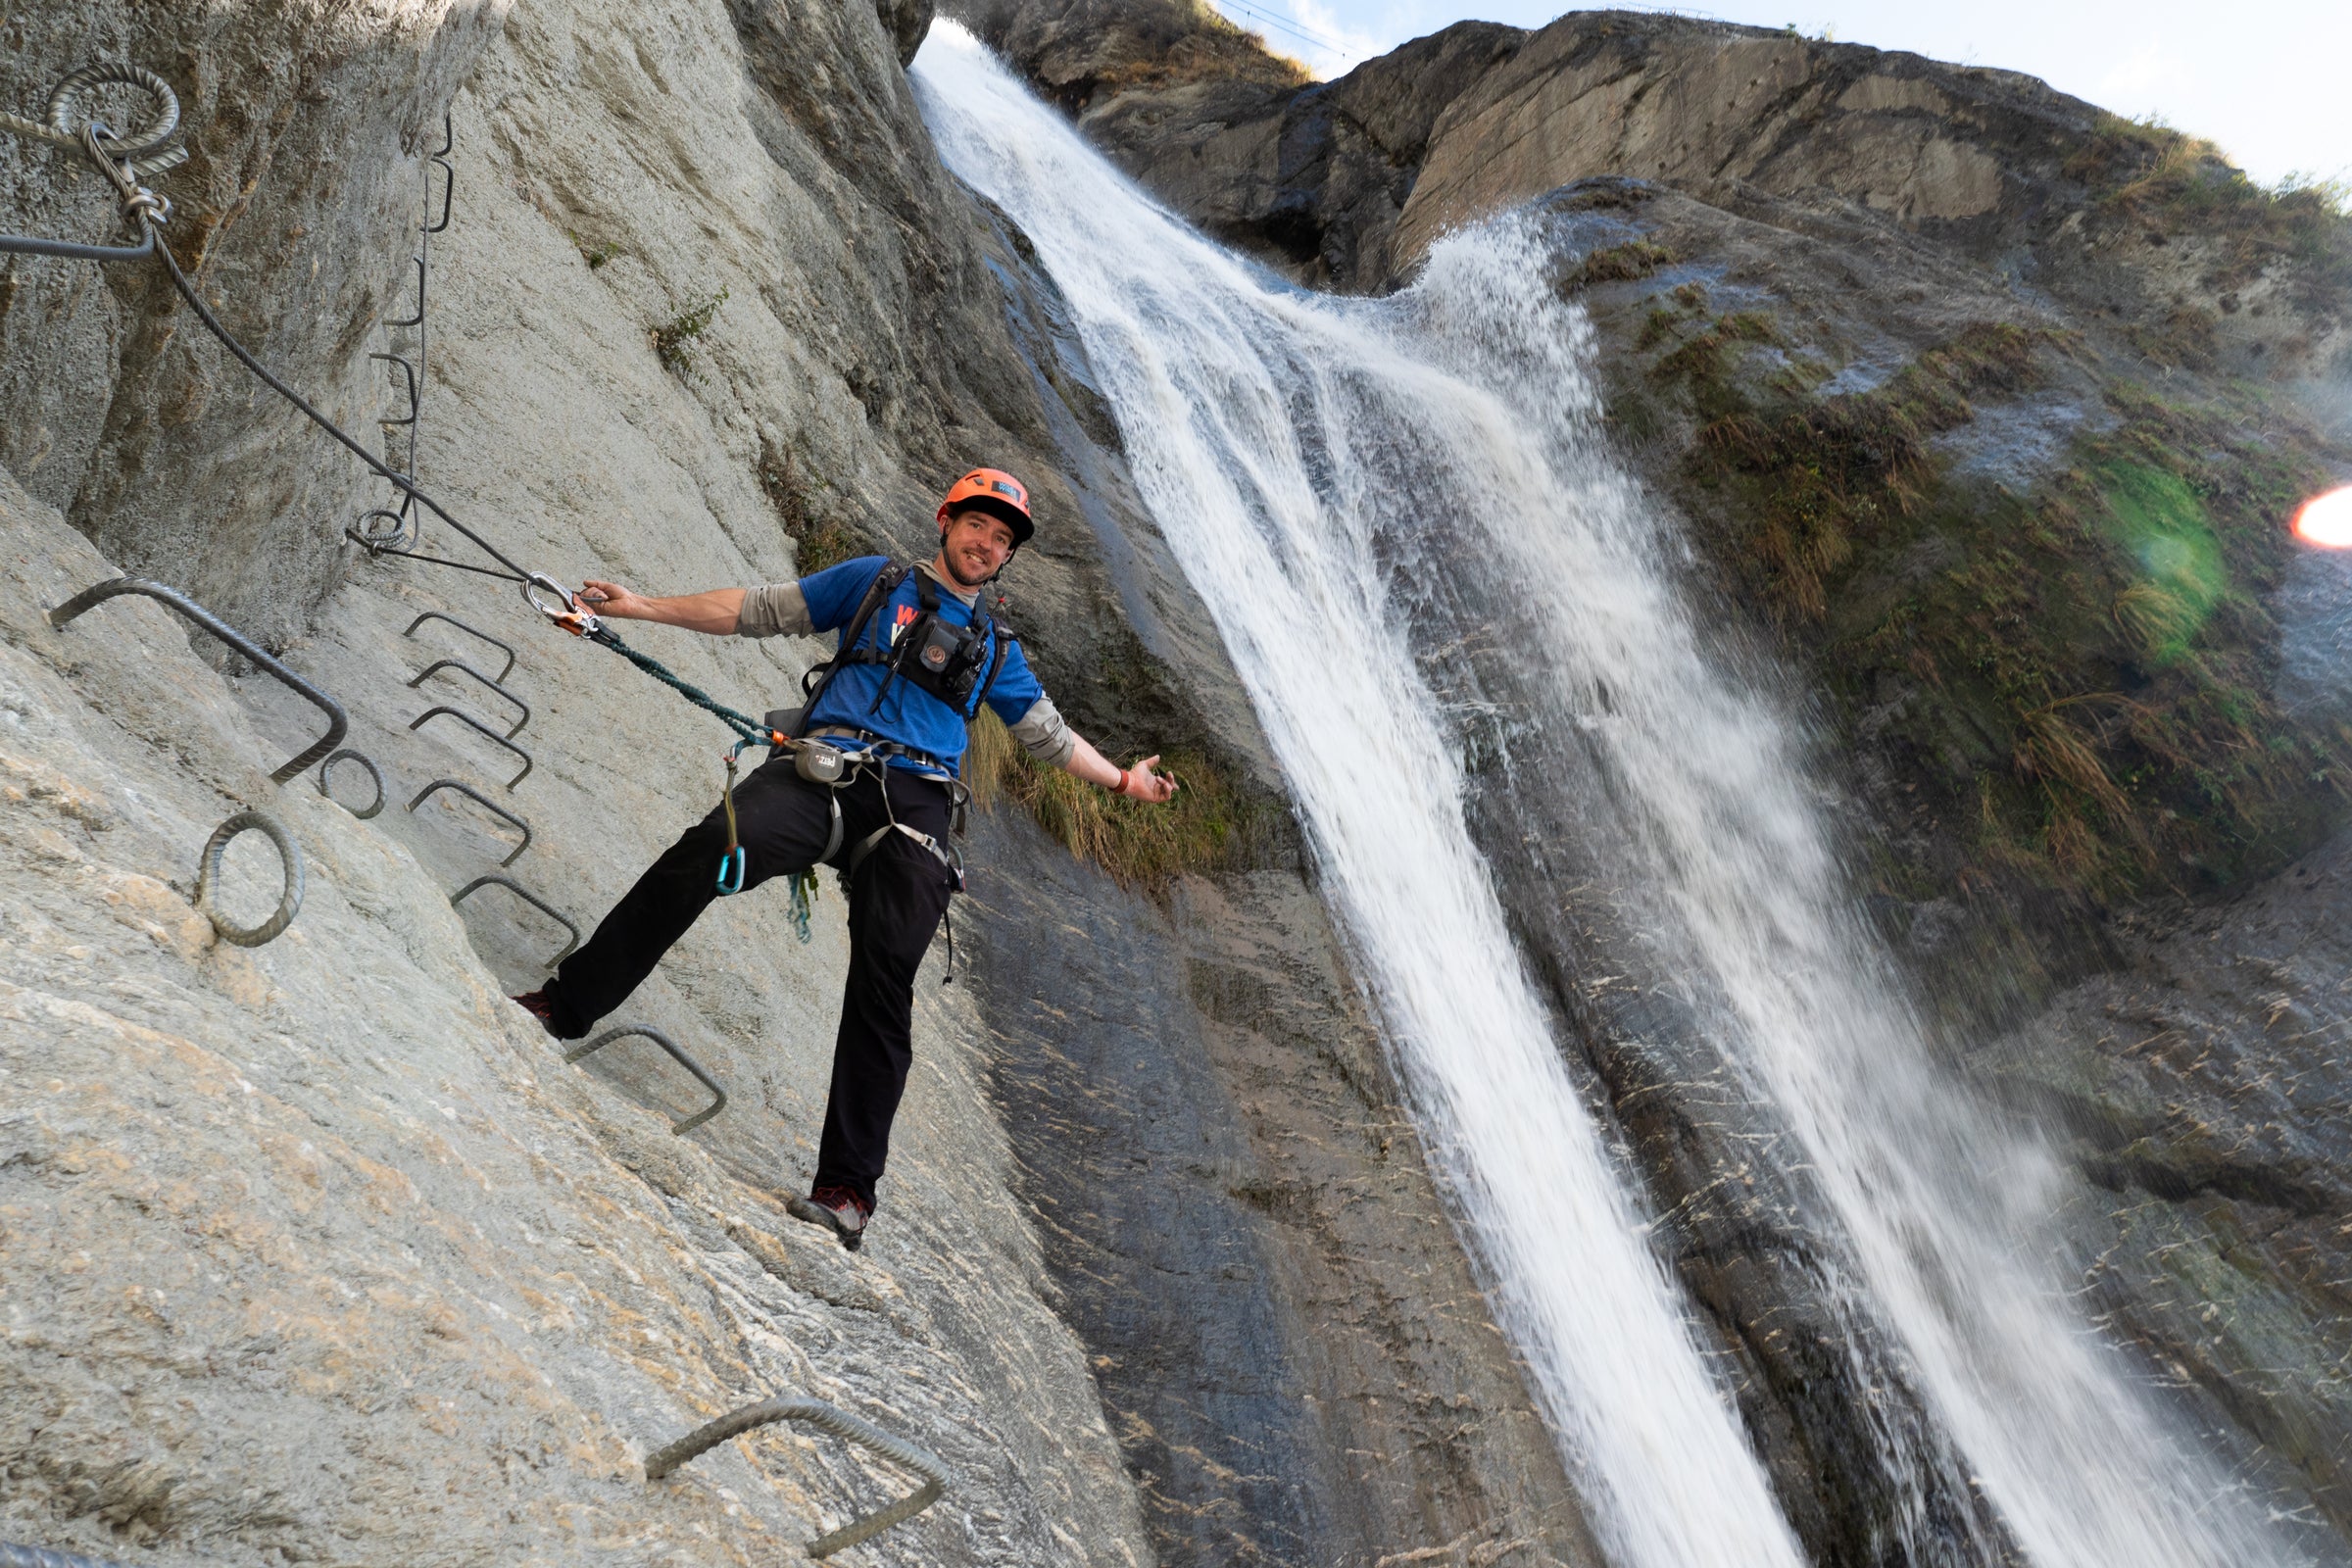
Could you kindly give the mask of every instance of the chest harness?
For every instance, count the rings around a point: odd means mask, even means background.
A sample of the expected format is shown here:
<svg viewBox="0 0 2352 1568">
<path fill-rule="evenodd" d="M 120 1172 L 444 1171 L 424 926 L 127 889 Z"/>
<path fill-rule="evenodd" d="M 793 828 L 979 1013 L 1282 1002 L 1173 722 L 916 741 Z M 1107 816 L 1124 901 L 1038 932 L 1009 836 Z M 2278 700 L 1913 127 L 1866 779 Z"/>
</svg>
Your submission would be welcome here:
<svg viewBox="0 0 2352 1568">
<path fill-rule="evenodd" d="M 852 848 L 844 870 L 849 877 L 895 830 L 940 861 L 957 892 L 965 890 L 960 854 L 930 835 L 894 819 L 888 794 L 887 770 L 893 759 L 903 760 L 952 792 L 951 832 L 959 837 L 964 830 L 971 794 L 952 767 L 931 755 L 858 727 L 827 724 L 821 736 L 807 735 L 809 716 L 841 669 L 855 664 L 881 665 L 886 673 L 866 712 L 875 713 L 899 679 L 932 696 L 967 721 L 985 702 L 1007 662 L 1009 639 L 987 613 L 975 608 L 970 624 L 958 625 L 945 618 L 937 589 L 928 576 L 906 565 L 891 564 L 879 571 L 853 614 L 835 657 L 804 675 L 805 703 L 801 708 L 768 711 L 763 720 L 771 750 L 790 749 L 799 777 L 829 787 L 832 825 L 818 863 L 830 862 L 841 848 L 845 830 L 837 793 L 870 770 L 890 820 Z M 741 892 L 746 865 L 732 798 L 740 754 L 758 741 L 742 740 L 727 755 L 724 799 L 729 841 L 718 870 L 715 890 L 722 896 Z M 912 615 L 867 639 L 867 627 L 911 574 L 917 599 Z M 813 890 L 814 868 L 796 879 L 794 916 L 806 941 L 808 893 Z M 947 917 L 950 981 L 955 967 L 952 914 Z"/>
</svg>

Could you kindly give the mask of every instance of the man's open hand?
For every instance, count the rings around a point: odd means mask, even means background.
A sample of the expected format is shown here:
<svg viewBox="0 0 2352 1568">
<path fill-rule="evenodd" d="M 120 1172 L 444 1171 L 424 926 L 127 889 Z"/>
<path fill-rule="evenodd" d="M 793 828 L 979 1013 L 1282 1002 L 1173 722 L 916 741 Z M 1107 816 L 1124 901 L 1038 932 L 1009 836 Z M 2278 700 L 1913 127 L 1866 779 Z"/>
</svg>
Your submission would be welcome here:
<svg viewBox="0 0 2352 1568">
<path fill-rule="evenodd" d="M 1172 799 L 1178 788 L 1175 778 L 1153 773 L 1153 769 L 1160 760 L 1156 755 L 1137 763 L 1123 772 L 1115 793 L 1131 799 L 1162 805 Z"/>
</svg>

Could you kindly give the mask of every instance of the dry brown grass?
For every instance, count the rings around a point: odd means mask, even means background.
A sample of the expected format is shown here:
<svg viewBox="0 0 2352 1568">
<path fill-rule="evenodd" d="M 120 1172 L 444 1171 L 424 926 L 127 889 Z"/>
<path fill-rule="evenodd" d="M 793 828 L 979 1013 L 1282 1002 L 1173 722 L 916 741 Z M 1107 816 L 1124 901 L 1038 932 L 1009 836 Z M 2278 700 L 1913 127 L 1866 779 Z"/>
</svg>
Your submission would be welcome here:
<svg viewBox="0 0 2352 1568">
<path fill-rule="evenodd" d="M 1220 869 L 1232 863 L 1240 847 L 1237 819 L 1244 808 L 1221 769 L 1202 757 L 1170 754 L 1161 770 L 1178 778 L 1179 794 L 1162 807 L 1127 800 L 1029 760 L 994 713 L 984 710 L 972 725 L 962 772 L 977 808 L 990 810 L 1006 800 L 1027 809 L 1046 833 L 1080 858 L 1093 860 L 1125 886 L 1158 886 L 1184 873 Z"/>
</svg>

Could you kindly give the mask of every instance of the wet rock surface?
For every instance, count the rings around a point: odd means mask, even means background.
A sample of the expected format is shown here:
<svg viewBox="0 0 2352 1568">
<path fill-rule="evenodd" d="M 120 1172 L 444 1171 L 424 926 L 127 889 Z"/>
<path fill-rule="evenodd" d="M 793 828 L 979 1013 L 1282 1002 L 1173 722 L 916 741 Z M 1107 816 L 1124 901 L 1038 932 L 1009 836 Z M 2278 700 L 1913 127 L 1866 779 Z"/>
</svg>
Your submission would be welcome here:
<svg viewBox="0 0 2352 1568">
<path fill-rule="evenodd" d="M 2169 1376 L 2205 1393 L 2274 1451 L 2311 1477 L 2319 1505 L 2342 1527 L 2352 1516 L 2352 1417 L 2344 1391 L 2352 1354 L 2352 1076 L 2341 1046 L 2352 1025 L 2352 963 L 2345 915 L 2352 903 L 2352 844 L 2339 839 L 2236 898 L 2201 908 L 2153 911 L 2123 929 L 2119 966 L 2067 991 L 2031 1024 L 1984 1044 L 1968 1058 L 1976 1075 L 2062 1130 L 2088 1186 L 2074 1217 L 2088 1261 L 2082 1284 L 2116 1329 L 2142 1344 Z"/>
<path fill-rule="evenodd" d="M 2020 75 L 1687 19 L 1581 12 L 1535 32 L 1465 23 L 1328 81 L 1293 89 L 1257 72 L 1152 74 L 1170 47 L 1076 37 L 1067 0 L 950 6 L 1062 104 L 1109 157 L 1204 229 L 1301 283 L 1366 294 L 1400 288 L 1446 226 L 1516 209 L 1549 253 L 1553 287 L 1583 306 L 1614 442 L 1655 494 L 1688 518 L 1690 592 L 1712 609 L 1721 660 L 1819 725 L 1818 764 L 1857 841 L 1856 896 L 1936 1011 L 1952 1063 L 2056 1133 L 2082 1177 L 2065 1221 L 2085 1288 L 2256 1487 L 2307 1494 L 2341 1532 L 2341 1187 L 2333 1163 L 2346 1088 L 2314 1058 L 2335 1016 L 2328 945 L 2340 683 L 2325 671 L 2334 578 L 2293 560 L 2282 523 L 2303 495 L 2351 476 L 2346 225 L 2319 205 L 2276 204 L 2193 144 L 2132 125 Z M 1722 1334 L 1747 1418 L 1793 1519 L 1823 1561 L 1870 1561 L 1882 1525 L 1918 1506 L 1950 1519 L 1956 1560 L 1981 1560 L 1982 1504 L 1967 1493 L 1909 1497 L 1858 1434 L 1903 1416 L 1903 1367 L 1872 1355 L 1807 1259 L 1827 1237 L 1799 1174 L 1753 1156 L 1783 1136 L 1642 951 L 1641 898 L 1574 846 L 1606 823 L 1555 819 L 1495 782 L 1476 801 L 1481 836 L 1499 865 L 1542 844 L 1544 872 L 1503 878 L 1522 940 L 1663 1218 L 1659 1238 Z M 2159 589 L 2135 524 L 2156 507 L 2214 551 L 2195 612 L 2162 635 L 2132 619 Z M 2228 748 L 2197 714 L 2217 699 L 2293 765 L 2236 795 L 2196 794 Z M 2058 713 L 2092 760 L 2070 783 L 2048 760 Z M 1467 724 L 1465 748 L 1528 753 Z M 2141 753 L 2160 710 L 2171 760 Z M 1811 1348 L 1841 1337 L 1865 1349 L 1823 1359 Z"/>
<path fill-rule="evenodd" d="M 1025 820 L 1000 812 L 974 840 L 987 860 L 1027 869 L 979 881 L 975 979 L 995 1038 L 991 1084 L 1068 1319 L 1085 1341 L 1165 1564 L 1275 1562 L 1369 1565 L 1440 1546 L 1496 1563 L 1597 1563 L 1551 1445 L 1499 1337 L 1459 1332 L 1489 1315 L 1426 1175 L 1421 1151 L 1312 893 L 1293 871 L 1188 880 L 1156 906 L 1044 844 Z M 1034 932 L 1076 927 L 1092 941 L 1038 943 Z"/>
<path fill-rule="evenodd" d="M 1589 1561 L 1572 1499 L 1410 1144 L 1369 1153 L 1396 1118 L 1298 863 L 1273 771 L 1215 643 L 1119 471 L 1115 441 L 1018 237 L 938 170 L 901 68 L 928 7 L 547 4 L 313 18 L 262 4 L 205 16 L 43 14 L 0 66 L 0 91 L 22 108 L 86 52 L 137 58 L 181 82 L 199 160 L 165 183 L 202 285 L 237 330 L 355 432 L 402 407 L 367 355 L 418 347 L 379 324 L 411 309 L 414 227 L 443 105 L 453 108 L 459 201 L 435 247 L 419 461 L 426 488 L 531 566 L 666 591 L 776 579 L 865 549 L 921 550 L 939 486 L 983 460 L 1030 479 L 1042 531 L 1007 581 L 1032 660 L 1082 730 L 1126 753 L 1180 737 L 1228 767 L 1264 824 L 1234 874 L 1178 895 L 1188 964 L 1305 965 L 1313 1021 L 1244 1050 L 1257 992 L 1158 962 L 1147 1019 L 1090 962 L 1105 945 L 1150 950 L 1171 915 L 1086 873 L 1034 832 L 999 823 L 974 858 L 981 884 L 1063 891 L 962 909 L 962 938 L 1102 1005 L 1065 1007 L 1009 982 L 918 988 L 915 1067 L 873 1239 L 855 1259 L 780 1211 L 812 1158 L 845 947 L 829 879 L 804 948 L 776 890 L 714 906 L 613 1021 L 659 1026 L 727 1086 L 727 1112 L 675 1140 L 702 1092 L 648 1040 L 618 1041 L 573 1068 L 504 996 L 540 978 L 564 929 L 497 888 L 446 901 L 517 848 L 519 831 L 435 780 L 460 779 L 532 827 L 507 873 L 585 927 L 716 793 L 721 730 L 605 652 L 556 637 L 501 584 L 356 555 L 341 529 L 388 495 L 224 359 L 142 273 L 0 263 L 0 373 L 9 388 L 0 501 L 8 857 L 0 1032 L 0 1537 L 163 1563 L 245 1558 L 683 1562 L 768 1560 L 906 1486 L 830 1440 L 774 1429 L 645 1486 L 642 1454 L 729 1406 L 776 1392 L 823 1396 L 941 1453 L 959 1476 L 951 1499 L 861 1550 L 874 1562 L 1149 1563 L 1249 1542 L 1274 1560 Z M 1202 1294 L 1141 1248 L 1123 1221 L 1185 1209 L 1190 1176 L 1119 1159 L 1103 1225 L 1061 1230 L 1032 1133 L 1151 1125 L 1158 1084 L 1030 1071 L 1040 1059 L 1122 1061 L 1132 1047 L 1169 1071 L 1244 1173 L 1200 1188 L 1219 1219 L 1169 1244 L 1196 1263 L 1231 1240 L 1253 1250 L 1250 1277 Z M 358 769 L 271 787 L 265 773 L 318 730 L 316 711 L 135 600 L 51 632 L 39 610 L 119 569 L 183 586 L 339 697 L 388 788 L 373 819 Z M 280 814 L 310 858 L 310 900 L 288 935 L 253 955 L 220 947 L 185 904 L 195 852 L 214 823 L 247 803 Z M 738 708 L 781 705 L 820 648 L 631 629 L 631 641 Z M 13 225 L 81 235 L 105 216 L 91 189 L 10 141 L 0 151 Z M 518 711 L 436 659 L 499 672 L 504 655 L 430 611 L 512 644 L 530 767 L 478 732 L 418 713 L 452 704 L 505 733 Z M 231 909 L 268 904 L 269 855 L 249 836 L 229 853 Z M 1074 1309 L 1082 1286 L 1125 1304 L 1120 1315 Z M 464 542 L 428 523 L 423 548 L 465 557 Z M 1262 1467 L 1235 1446 L 1285 1438 Z"/>
</svg>

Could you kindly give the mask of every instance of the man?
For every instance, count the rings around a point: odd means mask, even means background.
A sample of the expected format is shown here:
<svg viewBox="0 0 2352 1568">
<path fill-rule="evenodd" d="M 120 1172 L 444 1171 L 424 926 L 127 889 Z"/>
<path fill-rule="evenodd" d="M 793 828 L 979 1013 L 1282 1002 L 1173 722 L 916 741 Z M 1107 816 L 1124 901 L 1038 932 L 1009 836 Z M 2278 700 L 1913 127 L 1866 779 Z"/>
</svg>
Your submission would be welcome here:
<svg viewBox="0 0 2352 1568">
<path fill-rule="evenodd" d="M 578 1039 L 626 999 L 713 898 L 829 862 L 849 871 L 851 956 L 817 1162 L 808 1196 L 789 1201 L 794 1216 L 831 1229 L 849 1250 L 860 1247 L 910 1062 L 911 984 L 960 876 L 945 850 L 968 722 L 985 701 L 1031 756 L 1112 792 L 1158 804 L 1173 798 L 1175 781 L 1152 772 L 1157 756 L 1121 770 L 1066 726 L 1029 668 L 1019 646 L 976 607 L 979 594 L 1034 532 L 1024 486 L 1002 470 L 978 468 L 956 482 L 937 512 L 942 545 L 931 563 L 902 572 L 878 556 L 852 561 L 792 583 L 647 599 L 618 584 L 588 580 L 579 598 L 606 617 L 649 620 L 715 635 L 805 635 L 839 629 L 840 647 L 797 733 L 847 755 L 851 765 L 833 784 L 805 777 L 792 749 L 779 749 L 733 793 L 733 823 L 722 805 L 686 833 L 649 868 L 543 990 L 515 998 L 559 1039 Z"/>
</svg>

